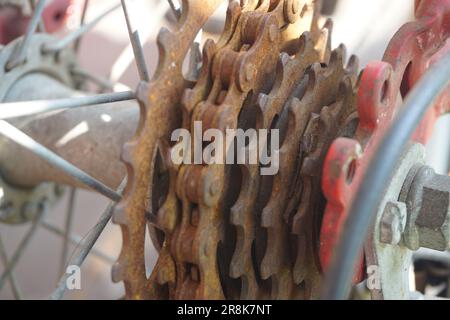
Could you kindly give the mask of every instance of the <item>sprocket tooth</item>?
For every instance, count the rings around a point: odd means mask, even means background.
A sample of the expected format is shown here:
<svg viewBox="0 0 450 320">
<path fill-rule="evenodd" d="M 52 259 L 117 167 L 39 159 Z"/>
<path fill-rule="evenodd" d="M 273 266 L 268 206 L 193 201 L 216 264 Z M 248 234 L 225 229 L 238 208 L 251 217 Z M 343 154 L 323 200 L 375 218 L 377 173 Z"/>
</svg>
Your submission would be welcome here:
<svg viewBox="0 0 450 320">
<path fill-rule="evenodd" d="M 127 225 L 126 208 L 126 204 L 120 203 L 114 207 L 112 217 L 112 222 L 115 224 L 125 226 Z"/>
<path fill-rule="evenodd" d="M 260 266 L 260 273 L 261 277 L 263 280 L 267 280 L 273 275 L 276 273 L 275 268 L 270 260 L 271 257 L 267 255 L 268 256 L 264 256 Z"/>
<path fill-rule="evenodd" d="M 231 260 L 230 267 L 230 276 L 236 279 L 242 276 L 245 272 L 246 253 L 244 251 L 244 246 L 245 238 L 244 231 L 242 227 L 237 227 L 237 239 L 235 249 Z"/>
<path fill-rule="evenodd" d="M 225 23 L 223 32 L 218 41 L 218 47 L 222 47 L 226 45 L 226 44 L 232 37 L 241 14 L 245 9 L 241 7 L 237 1 L 233 0 L 229 4 L 227 8 Z"/>
<path fill-rule="evenodd" d="M 133 156 L 135 149 L 137 145 L 137 141 L 131 141 L 126 143 L 125 143 L 122 148 L 121 156 L 121 160 L 125 163 L 129 165 L 132 165 L 133 163 Z"/>
<path fill-rule="evenodd" d="M 158 46 L 159 52 L 159 64 L 155 73 L 155 76 L 158 76 L 160 72 L 165 69 L 168 62 L 170 60 L 169 57 L 175 48 L 173 44 L 176 40 L 174 34 L 172 34 L 170 30 L 164 27 L 162 27 L 157 35 L 156 42 Z M 174 68 L 177 65 L 173 65 L 168 68 Z"/>
<path fill-rule="evenodd" d="M 111 276 L 113 282 L 116 283 L 124 281 L 125 278 L 124 273 L 124 259 L 119 258 L 114 264 L 112 267 Z"/>
<path fill-rule="evenodd" d="M 331 19 L 327 19 L 324 24 L 320 31 L 320 35 L 315 47 L 320 53 L 320 61 L 327 64 L 330 58 L 331 51 L 331 36 L 333 27 L 333 23 Z"/>
<path fill-rule="evenodd" d="M 329 64 L 331 69 L 343 68 L 344 63 L 346 54 L 346 49 L 345 45 L 341 44 L 336 48 L 331 53 Z"/>
<path fill-rule="evenodd" d="M 355 55 L 351 55 L 347 63 L 346 68 L 346 72 L 348 73 L 357 75 L 357 73 L 359 69 L 359 58 Z"/>
<path fill-rule="evenodd" d="M 325 105 L 320 112 L 320 122 L 324 127 L 329 128 L 332 122 L 334 121 L 333 116 L 333 112 L 332 112 L 330 107 L 326 106 Z M 337 97 L 337 101 L 346 98 L 343 96 L 347 90 L 342 88 L 343 83 L 341 83 L 340 86 Z"/>
<path fill-rule="evenodd" d="M 159 267 L 158 270 L 157 277 L 156 281 L 157 281 L 159 285 L 163 285 L 168 284 L 173 287 L 175 285 L 176 279 L 176 268 L 175 263 L 173 259 L 168 252 L 166 253 L 164 252 L 160 252 L 163 256 L 163 260 L 158 261 L 159 264 L 163 265 L 163 267 Z M 164 248 L 164 250 L 169 250 L 165 248 Z"/>
<path fill-rule="evenodd" d="M 261 217 L 262 217 L 261 221 L 261 225 L 266 228 L 270 228 L 271 227 L 275 224 L 274 217 L 274 210 L 276 210 L 278 206 L 277 199 L 273 197 L 271 197 L 268 203 L 263 210 L 262 213 Z"/>
</svg>

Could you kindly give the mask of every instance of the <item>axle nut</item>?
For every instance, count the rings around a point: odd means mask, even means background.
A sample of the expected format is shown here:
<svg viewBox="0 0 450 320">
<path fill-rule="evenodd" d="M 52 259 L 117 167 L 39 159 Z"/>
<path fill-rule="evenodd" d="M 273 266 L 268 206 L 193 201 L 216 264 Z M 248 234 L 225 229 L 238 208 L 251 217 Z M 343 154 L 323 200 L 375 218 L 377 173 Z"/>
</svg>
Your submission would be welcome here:
<svg viewBox="0 0 450 320">
<path fill-rule="evenodd" d="M 423 187 L 423 193 L 422 202 L 416 223 L 419 233 L 419 246 L 442 251 L 447 250 L 450 246 L 450 229 L 449 225 L 450 215 L 450 177 L 442 175 L 435 174 L 431 179 L 426 182 Z"/>
<path fill-rule="evenodd" d="M 427 166 L 423 166 L 413 172 L 414 178 L 408 188 L 407 204 L 408 220 L 404 236 L 404 243 L 412 250 L 416 250 L 422 247 L 437 250 L 444 251 L 450 248 L 450 180 L 449 176 L 436 174 L 433 169 Z"/>
</svg>

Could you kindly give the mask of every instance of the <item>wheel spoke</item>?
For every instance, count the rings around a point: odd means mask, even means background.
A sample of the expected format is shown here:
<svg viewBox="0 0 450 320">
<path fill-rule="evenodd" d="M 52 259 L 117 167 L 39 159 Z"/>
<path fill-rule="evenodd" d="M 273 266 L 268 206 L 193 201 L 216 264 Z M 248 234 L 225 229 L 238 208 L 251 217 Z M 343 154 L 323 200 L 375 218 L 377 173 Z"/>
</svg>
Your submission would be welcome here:
<svg viewBox="0 0 450 320">
<path fill-rule="evenodd" d="M 413 253 L 413 259 L 416 260 L 422 259 L 424 260 L 428 260 L 441 263 L 450 266 L 450 252 L 448 251 L 443 251 L 443 252 L 426 248 L 419 248 L 418 250 Z"/>
<path fill-rule="evenodd" d="M 76 97 L 60 99 L 46 100 L 40 100 L 16 102 L 4 103 L 0 104 L 0 119 L 6 119 L 23 116 L 27 116 L 39 113 L 64 109 L 68 109 L 115 102 L 135 99 L 135 93 L 131 91 L 125 91 L 119 92 L 101 94 L 81 97 Z"/>
<path fill-rule="evenodd" d="M 4 285 L 6 280 L 10 275 L 13 270 L 20 259 L 30 241 L 35 233 L 40 222 L 42 218 L 46 213 L 48 209 L 47 205 L 44 205 L 43 209 L 39 212 L 35 219 L 32 223 L 32 225 L 20 243 L 18 247 L 9 262 L 5 267 L 4 271 L 0 277 L 0 290 Z"/>
<path fill-rule="evenodd" d="M 139 35 L 139 32 L 132 20 L 130 16 L 130 10 L 133 8 L 132 4 L 128 5 L 126 0 L 121 0 L 121 2 L 126 22 L 129 35 L 130 42 L 132 46 L 134 54 L 136 64 L 140 77 L 141 81 L 149 81 L 149 76 L 147 67 L 141 42 Z M 130 1 L 127 2 L 130 3 Z"/>
<path fill-rule="evenodd" d="M 80 23 L 79 27 L 82 27 L 85 23 L 86 16 L 88 7 L 89 7 L 89 0 L 85 0 L 84 2 L 82 11 L 80 19 Z M 81 44 L 82 37 L 80 37 L 76 39 L 74 44 L 74 48 L 76 52 L 79 50 L 80 42 Z"/>
<path fill-rule="evenodd" d="M 110 221 L 115 203 L 111 202 L 102 214 L 99 220 L 95 226 L 91 230 L 86 237 L 81 243 L 78 249 L 79 250 L 78 254 L 74 254 L 70 260 L 68 265 L 74 265 L 80 267 L 83 262 L 92 249 L 94 245 L 109 221 Z M 55 300 L 61 299 L 66 289 L 66 283 L 67 279 L 70 275 L 65 273 L 61 278 L 55 290 L 50 297 L 50 299 Z M 118 195 L 122 193 L 126 185 L 126 177 L 121 183 L 117 190 Z"/>
<path fill-rule="evenodd" d="M 95 247 L 93 248 L 92 249 L 91 254 L 102 260 L 106 263 L 110 264 L 114 263 L 115 259 L 114 258 L 99 250 L 98 251 Z M 65 232 L 59 228 L 45 221 L 41 221 L 41 226 L 46 230 L 53 233 L 58 236 L 64 237 Z M 80 236 L 72 233 L 73 234 L 69 234 L 69 238 L 68 238 L 71 244 L 75 246 L 79 246 L 81 241 L 84 239 Z M 67 263 L 65 263 L 66 267 Z"/>
<path fill-rule="evenodd" d="M 46 0 L 39 0 L 36 6 L 32 17 L 30 21 L 27 29 L 25 34 L 23 38 L 20 42 L 15 53 L 11 56 L 6 65 L 6 68 L 9 70 L 24 62 L 25 60 L 27 50 L 31 40 L 32 35 L 34 34 L 41 19 L 42 14 L 46 4 Z"/>
<path fill-rule="evenodd" d="M 63 235 L 63 243 L 61 255 L 60 268 L 60 274 L 61 276 L 64 272 L 65 267 L 68 255 L 68 250 L 70 239 L 70 235 L 72 231 L 73 217 L 75 203 L 76 193 L 76 188 L 72 187 L 70 192 L 66 216 L 65 228 Z"/>
<path fill-rule="evenodd" d="M 21 295 L 15 276 L 14 271 L 11 271 L 8 278 L 14 298 L 17 300 L 22 300 Z M 8 259 L 4 244 L 0 233 L 0 257 L 4 266 L 6 267 L 9 263 L 8 264 Z"/>
<path fill-rule="evenodd" d="M 38 24 L 37 31 L 39 31 L 43 33 L 45 33 L 46 29 L 45 28 L 44 22 L 41 15 L 41 17 Z M 30 7 L 33 11 L 34 12 L 36 7 L 35 0 L 29 0 L 29 3 Z"/>
<path fill-rule="evenodd" d="M 181 16 L 181 6 L 177 3 L 176 3 L 172 0 L 167 0 L 173 12 L 177 19 Z"/>
<path fill-rule="evenodd" d="M 83 171 L 62 158 L 55 153 L 40 144 L 27 135 L 4 120 L 0 120 L 0 133 L 7 137 L 16 143 L 28 149 L 52 165 L 58 168 L 77 180 L 93 189 L 114 201 L 119 201 L 122 197 L 113 190 Z"/>
<path fill-rule="evenodd" d="M 120 79 L 134 59 L 133 48 L 131 42 L 122 52 L 112 66 L 109 78 L 110 78 L 111 82 L 116 83 Z M 164 12 L 167 10 L 167 4 L 161 0 L 153 11 L 154 19 L 145 24 L 145 29 L 141 31 L 140 36 L 142 36 L 141 42 L 144 44 L 150 37 L 154 31 L 163 19 Z"/>
<path fill-rule="evenodd" d="M 44 52 L 50 53 L 59 51 L 67 47 L 71 43 L 78 39 L 94 27 L 104 18 L 117 9 L 121 7 L 121 4 L 117 4 L 106 11 L 100 15 L 92 21 L 88 23 L 83 25 L 77 29 L 70 33 L 60 40 L 55 42 L 51 44 L 46 45 L 42 48 Z"/>
</svg>

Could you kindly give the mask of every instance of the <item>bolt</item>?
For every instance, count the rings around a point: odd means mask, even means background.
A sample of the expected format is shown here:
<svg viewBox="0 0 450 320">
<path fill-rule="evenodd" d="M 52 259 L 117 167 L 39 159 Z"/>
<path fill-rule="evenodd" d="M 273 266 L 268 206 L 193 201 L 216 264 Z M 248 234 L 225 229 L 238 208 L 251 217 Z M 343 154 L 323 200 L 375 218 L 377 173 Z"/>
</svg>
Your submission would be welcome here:
<svg viewBox="0 0 450 320">
<path fill-rule="evenodd" d="M 436 174 L 430 167 L 424 166 L 419 169 L 411 185 L 408 195 L 408 218 L 410 221 L 408 224 L 409 233 L 415 239 L 409 239 L 413 246 L 407 246 L 416 251 L 417 247 L 422 247 L 442 251 L 450 249 L 450 176 Z M 424 172 L 428 172 L 425 176 L 423 173 L 420 179 L 415 178 Z"/>
<path fill-rule="evenodd" d="M 421 247 L 444 251 L 450 247 L 450 228 L 449 224 L 450 214 L 450 177 L 436 174 L 423 185 L 423 195 L 421 208 L 416 221 L 416 224 L 419 230 L 419 243 Z"/>
<path fill-rule="evenodd" d="M 384 209 L 382 217 L 380 223 L 380 240 L 382 243 L 395 245 L 399 243 L 401 239 L 406 223 L 407 211 L 405 203 L 396 201 L 391 201 L 386 204 Z"/>
</svg>

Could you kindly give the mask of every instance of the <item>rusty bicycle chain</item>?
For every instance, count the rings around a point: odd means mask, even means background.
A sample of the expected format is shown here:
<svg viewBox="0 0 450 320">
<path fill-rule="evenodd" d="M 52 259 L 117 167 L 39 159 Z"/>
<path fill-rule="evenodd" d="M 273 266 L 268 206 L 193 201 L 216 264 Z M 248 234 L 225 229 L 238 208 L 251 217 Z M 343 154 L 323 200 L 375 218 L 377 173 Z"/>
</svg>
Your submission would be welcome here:
<svg viewBox="0 0 450 320">
<path fill-rule="evenodd" d="M 228 121 L 232 125 L 228 126 L 222 123 L 222 131 L 226 127 L 236 127 L 238 120 L 238 114 L 240 113 L 242 104 L 245 104 L 249 96 L 240 92 L 234 92 L 231 90 L 235 89 L 230 85 L 231 89 L 226 87 L 227 91 L 221 90 L 224 82 L 226 86 L 233 82 L 226 78 L 230 77 L 230 73 L 233 71 L 231 66 L 233 65 L 234 61 L 231 61 L 231 63 L 223 59 L 221 60 L 220 55 L 215 57 L 215 61 L 224 61 L 223 66 L 216 62 L 215 68 L 216 72 L 218 70 L 222 71 L 221 78 L 225 73 L 225 82 L 224 79 L 220 78 L 221 81 L 217 81 L 214 83 L 219 84 L 212 92 L 213 92 L 208 99 L 209 105 L 208 104 L 200 106 L 197 110 L 201 110 L 199 113 L 203 114 L 199 117 L 204 120 L 203 123 L 213 122 L 213 124 L 215 120 L 216 125 L 210 126 L 215 128 L 220 127 L 221 120 L 220 117 L 225 117 L 226 112 L 230 112 L 231 107 L 235 108 L 234 115 L 224 121 Z M 198 208 L 192 209 L 193 216 L 201 218 L 195 218 L 190 220 L 199 220 L 199 226 L 196 230 L 201 229 L 200 235 L 201 237 L 202 233 L 206 240 L 208 237 L 204 235 L 206 235 L 209 233 L 204 230 L 210 230 L 214 236 L 209 237 L 210 243 L 214 243 L 211 239 L 218 239 L 217 242 L 221 242 L 219 241 L 226 242 L 230 247 L 230 243 L 228 241 L 224 241 L 223 237 L 224 237 L 223 233 L 226 233 L 225 229 L 229 219 L 236 221 L 240 219 L 238 216 L 240 216 L 236 206 L 230 209 L 230 204 L 236 201 L 225 201 L 215 206 L 217 207 L 211 211 L 215 213 L 216 221 L 208 221 L 201 225 L 202 217 L 208 217 L 207 213 L 202 215 L 200 206 L 200 213 Z M 205 284 L 212 284 L 211 287 L 216 288 L 215 291 L 217 291 L 217 287 L 220 286 L 220 280 L 217 274 L 220 273 L 218 270 L 212 271 L 215 268 L 219 268 L 216 264 L 217 257 L 213 257 L 212 259 L 209 259 L 209 263 L 208 267 L 202 268 L 197 269 L 197 266 L 192 265 L 188 266 L 195 271 L 189 272 L 180 271 L 180 273 L 193 275 L 197 282 L 203 282 L 203 286 L 208 286 Z M 247 299 L 254 298 L 262 298 L 261 293 L 258 289 L 257 280 L 256 282 L 254 270 L 252 270 L 250 256 L 249 257 L 250 251 L 248 247 L 246 249 L 247 253 L 247 257 L 242 261 L 246 261 L 246 271 L 244 277 L 242 278 L 241 291 L 239 297 Z M 287 26 L 282 33 L 283 36 L 281 42 L 282 44 L 286 44 L 287 51 L 294 49 L 296 44 L 298 47 L 299 40 L 299 31 L 297 31 L 297 34 L 293 34 L 291 30 Z M 281 19 L 283 11 L 282 10 L 286 8 L 286 4 L 289 1 L 281 1 L 277 3 L 273 2 L 269 8 L 269 10 L 274 9 L 268 13 L 272 16 L 278 17 L 278 26 L 281 27 L 287 22 Z M 191 171 L 196 171 L 190 178 L 191 183 L 183 180 L 183 184 L 187 186 L 191 190 L 197 187 L 193 184 L 199 181 L 199 177 L 202 176 L 201 168 L 194 169 L 192 167 Z M 186 233 L 179 237 L 180 245 L 184 245 L 187 243 L 194 243 L 194 240 L 186 241 L 190 237 L 194 237 L 197 235 L 195 229 L 190 226 L 188 226 L 189 231 L 186 230 Z M 222 185 L 236 185 L 236 183 L 232 181 L 226 179 L 230 179 L 230 170 L 232 170 L 228 167 L 223 169 L 225 172 L 225 174 L 219 178 L 215 175 L 216 180 L 222 180 Z M 228 273 L 227 265 L 221 272 L 226 274 L 230 273 L 231 278 L 238 278 L 241 276 L 240 271 L 236 271 L 236 263 L 230 266 L 231 268 Z M 241 20 L 241 26 L 243 25 L 247 28 L 248 32 L 253 38 L 257 37 L 253 35 L 249 32 L 256 32 L 250 28 L 254 29 L 260 27 L 255 22 L 255 26 L 248 25 L 248 23 L 245 18 Z M 315 31 L 313 35 L 318 38 L 317 43 L 327 43 L 328 36 L 328 32 L 325 32 L 325 39 L 323 39 L 322 31 L 319 30 L 319 32 Z M 245 77 L 248 77 L 248 74 L 260 69 L 251 64 L 247 64 L 244 69 Z M 311 25 L 317 25 L 317 21 L 315 18 L 308 21 L 302 21 L 302 24 L 307 25 L 310 29 L 314 30 L 319 29 L 311 27 Z M 234 46 L 235 50 L 226 52 L 226 49 L 222 51 L 229 58 L 233 53 L 237 52 L 239 45 L 232 43 L 231 46 L 235 45 Z M 256 77 L 252 79 L 256 85 L 253 89 L 257 88 L 258 83 L 262 81 L 267 81 L 267 77 L 260 77 L 260 81 Z M 239 43 L 238 39 L 242 38 L 246 41 L 245 37 L 249 37 L 249 35 L 242 35 L 241 33 L 237 33 L 237 37 L 233 40 Z M 288 22 L 292 22 L 292 25 L 300 25 L 298 17 L 297 18 L 288 20 Z M 310 10 L 316 10 L 315 6 L 317 6 L 317 2 L 313 2 L 309 3 Z M 218 108 L 222 108 L 224 110 L 217 111 L 217 108 L 211 105 L 218 100 L 219 98 L 219 104 Z M 300 13 L 298 8 L 292 11 L 298 12 L 300 16 L 305 14 L 305 9 Z M 273 83 L 270 79 L 268 85 L 262 85 L 261 88 L 265 86 L 270 88 Z M 222 200 L 228 197 L 224 194 L 227 192 L 222 192 Z M 258 185 L 253 185 L 253 190 L 257 190 Z M 193 291 L 191 286 L 190 289 L 185 289 L 181 291 Z M 215 226 L 214 223 L 221 223 L 220 227 Z M 189 249 L 193 245 L 187 245 L 188 249 L 187 251 L 190 253 Z M 246 52 L 251 50 L 251 46 L 250 49 L 246 48 L 243 50 Z M 274 31 L 269 29 L 269 37 L 271 36 L 270 33 Z M 191 210 L 188 205 L 184 207 L 188 209 L 186 210 Z M 209 277 L 205 276 L 208 275 L 206 269 L 210 270 L 209 271 Z M 217 235 L 217 230 L 223 234 Z M 266 76 L 270 74 L 270 72 L 266 72 Z M 250 92 L 251 90 L 247 88 L 247 92 Z M 220 189 L 216 184 L 214 187 Z M 197 198 L 192 202 L 196 203 Z M 260 17 L 256 16 L 256 19 L 260 19 Z M 188 262 L 192 264 L 192 259 Z M 205 280 L 200 278 L 204 276 Z M 235 259 L 235 261 L 239 261 L 239 259 Z M 223 278 L 227 275 L 222 275 Z M 314 6 L 310 5 L 314 3 Z M 310 50 L 314 50 L 311 47 Z M 253 78 L 253 75 L 249 76 Z M 214 118 L 217 116 L 218 114 L 218 118 Z M 237 181 L 237 185 L 240 183 Z M 209 190 L 205 191 L 209 193 Z M 185 214 L 189 216 L 189 213 Z M 210 290 L 214 292 L 214 289 Z M 300 53 L 298 56 L 301 57 Z M 192 196 L 195 198 L 196 195 Z M 228 65 L 225 63 L 230 63 Z M 238 242 L 240 241 L 238 237 Z M 248 215 L 247 216 L 251 218 L 252 218 Z M 314 16 L 314 14 L 310 15 Z M 247 23 L 247 25 L 243 24 Z M 302 29 L 296 28 L 300 30 Z M 313 62 L 311 59 L 311 63 Z M 222 172 L 219 174 L 223 174 Z M 250 232 L 249 230 L 246 232 Z M 249 243 L 247 240 L 247 244 Z M 188 288 L 189 286 L 185 287 Z M 253 92 L 257 90 L 252 91 Z M 253 194 L 254 197 L 254 191 Z"/>
<path fill-rule="evenodd" d="M 268 12 L 259 11 L 243 13 L 240 17 L 235 33 L 229 43 L 214 58 L 212 69 L 214 79 L 213 88 L 205 102 L 197 104 L 195 109 L 193 119 L 200 120 L 208 127 L 218 128 L 222 130 L 235 127 L 240 108 L 248 92 L 252 90 L 261 90 L 271 72 L 270 62 L 278 58 L 280 39 L 279 30 L 286 22 L 281 23 L 284 7 L 288 1 L 279 1 L 275 6 L 273 2 L 266 8 Z M 227 223 L 223 215 L 224 211 L 228 211 L 227 193 L 224 187 L 229 184 L 228 173 L 229 167 L 214 165 L 204 166 L 195 165 L 182 167 L 179 177 L 179 183 L 180 189 L 189 189 L 180 192 L 183 204 L 183 215 L 197 222 L 197 226 L 187 225 L 185 229 L 181 228 L 178 237 L 179 248 L 187 250 L 180 258 L 189 263 L 190 277 L 184 281 L 183 285 L 180 289 L 180 297 L 209 298 L 239 297 L 239 292 L 226 293 L 219 289 L 227 290 L 225 283 L 223 289 L 220 273 L 229 273 L 225 271 L 219 272 L 218 251 L 219 242 L 225 242 L 224 235 L 224 230 Z M 261 59 L 270 43 L 275 45 L 266 60 Z M 180 273 L 187 274 L 181 267 Z"/>
<path fill-rule="evenodd" d="M 247 39 L 244 37 L 252 36 L 256 36 L 251 34 L 255 32 L 255 30 L 250 29 L 252 26 L 248 24 L 250 19 L 254 15 L 262 13 L 265 10 L 269 10 L 271 16 L 276 16 L 280 21 L 287 2 L 281 1 L 275 5 L 267 2 L 265 6 L 263 2 L 259 7 L 257 11 L 247 14 L 241 19 L 237 28 L 239 30 L 247 27 L 248 33 L 235 32 L 233 37 L 230 41 L 227 46 L 229 51 L 222 50 L 221 52 L 227 52 L 227 56 L 234 51 L 241 49 L 242 42 L 249 41 L 247 42 L 252 42 L 252 39 Z M 211 285 L 207 286 L 202 286 L 205 288 L 212 287 L 211 292 L 218 291 L 217 289 L 218 285 L 220 288 L 220 281 L 217 270 L 215 271 L 211 271 L 215 266 L 214 255 L 213 253 L 213 258 L 209 260 L 209 268 L 205 268 L 198 270 L 196 266 L 190 265 L 191 272 L 187 272 L 194 278 L 199 280 L 200 274 L 203 276 L 209 269 L 209 276 L 207 283 Z M 213 89 L 209 96 L 209 101 L 213 101 L 219 93 L 216 91 L 220 90 L 224 93 L 225 91 L 221 90 L 222 83 L 221 75 L 220 77 L 217 77 L 217 81 L 214 81 Z M 218 60 L 221 63 L 228 62 L 219 54 L 213 58 L 216 60 L 215 67 L 215 74 L 219 75 L 218 70 L 222 71 L 223 69 L 216 67 L 221 64 L 217 63 Z M 189 243 L 194 243 L 194 240 L 186 241 L 187 237 L 187 233 L 183 233 L 183 236 L 178 237 L 180 243 L 184 244 Z M 189 227 L 191 230 L 189 235 L 193 237 L 196 235 L 195 230 L 193 233 L 194 228 Z M 194 216 L 199 216 L 198 210 L 196 207 L 192 212 Z M 183 270 L 183 266 L 180 266 L 179 274 L 182 275 L 187 273 Z M 271 37 L 271 33 L 275 32 L 273 27 L 270 29 L 268 29 L 268 36 Z M 243 49 L 251 52 L 250 44 L 246 44 L 247 48 Z M 180 292 L 191 292 L 193 289 L 183 289 L 185 290 L 180 290 Z M 205 230 L 208 230 L 211 226 L 208 222 L 205 225 Z M 188 211 L 182 216 L 189 216 L 191 215 Z M 192 248 L 192 245 L 188 246 L 187 251 L 190 253 L 188 248 Z M 206 289 L 200 289 L 199 292 L 202 292 Z M 199 219 L 199 223 L 201 223 L 203 219 Z M 204 284 L 206 281 L 199 281 Z M 190 212 L 190 207 L 186 209 Z M 185 281 L 189 284 L 189 279 Z M 190 287 L 187 283 L 185 287 Z M 260 17 L 256 17 L 256 19 L 260 19 Z M 184 176 L 182 172 L 180 176 Z M 191 257 L 193 255 L 186 254 Z M 255 26 L 258 27 L 258 26 L 255 22 Z M 197 220 L 195 219 L 187 219 L 190 220 Z M 198 178 L 195 176 L 194 180 Z M 182 230 L 185 231 L 189 233 L 187 230 Z M 281 25 L 283 23 L 278 23 Z M 253 41 L 256 42 L 254 38 Z M 192 186 L 189 187 L 192 189 Z M 192 171 L 195 169 L 191 169 Z"/>
<path fill-rule="evenodd" d="M 141 122 L 138 128 L 136 138 L 124 146 L 122 157 L 128 168 L 129 178 L 138 177 L 138 179 L 129 181 L 130 192 L 126 189 L 125 199 L 116 207 L 114 221 L 122 226 L 123 246 L 120 257 L 113 269 L 113 281 L 124 281 L 128 298 L 163 298 L 174 297 L 175 278 L 175 264 L 169 250 L 170 241 L 166 241 L 165 237 L 173 231 L 179 215 L 179 207 L 174 185 L 177 169 L 171 165 L 170 146 L 167 142 L 171 131 L 178 127 L 179 119 L 175 110 L 180 103 L 180 91 L 189 84 L 182 77 L 181 66 L 188 49 L 187 44 L 192 42 L 196 34 L 207 19 L 222 1 L 209 2 L 206 12 L 199 1 L 184 1 L 183 12 L 179 20 L 177 31 L 172 34 L 166 30 L 161 31 L 158 40 L 165 38 L 164 42 L 159 41 L 162 54 L 156 75 L 150 84 L 139 84 L 138 95 L 141 105 Z M 160 255 L 148 281 L 144 277 L 146 272 L 143 257 L 145 227 L 149 228 L 152 241 L 160 251 Z M 152 102 L 159 105 L 156 111 L 152 108 L 151 112 L 161 112 L 150 115 L 144 108 Z M 243 8 L 250 10 L 258 5 L 258 0 L 247 1 Z M 150 159 L 146 158 L 145 148 L 137 145 L 144 140 L 151 155 Z M 236 15 L 233 14 L 226 29 L 230 34 Z M 147 128 L 143 121 L 146 116 L 149 123 L 155 124 L 160 128 Z M 197 21 L 193 12 L 202 10 L 203 15 Z M 140 171 L 140 175 L 133 175 L 135 167 Z M 179 45 L 176 40 L 182 38 L 186 41 Z M 141 204 L 136 203 L 138 198 L 145 199 Z M 169 78 L 175 74 L 175 83 Z M 174 57 L 172 52 L 181 48 Z M 167 184 L 161 189 L 154 186 Z M 164 107 L 173 110 L 171 115 Z M 159 98 L 163 98 L 162 103 L 157 103 Z M 145 169 L 150 170 L 145 178 Z M 265 2 L 257 8 L 264 6 Z M 146 219 L 150 224 L 146 225 Z"/>
<path fill-rule="evenodd" d="M 190 124 L 193 110 L 201 101 L 205 100 L 212 90 L 212 63 L 213 59 L 218 51 L 229 43 L 233 35 L 241 13 L 250 10 L 263 10 L 263 7 L 258 5 L 257 1 L 248 2 L 242 7 L 235 1 L 229 3 L 227 13 L 227 17 L 223 33 L 217 43 L 209 39 L 206 42 L 203 49 L 203 61 L 199 77 L 195 85 L 192 89 L 186 89 L 184 93 L 182 101 L 183 113 L 183 128 L 190 128 Z M 197 271 L 194 266 L 186 267 L 185 261 L 189 261 L 192 257 L 191 253 L 193 242 L 189 240 L 195 232 L 195 227 L 198 223 L 198 211 L 188 213 L 191 209 L 182 205 L 181 213 L 181 220 L 176 228 L 169 237 L 174 241 L 171 247 L 172 254 L 177 259 L 177 289 L 176 298 L 182 298 L 186 296 L 185 292 L 194 293 L 189 287 L 192 278 L 198 280 Z M 179 198 L 184 199 L 184 188 L 181 186 L 178 192 Z M 183 168 L 178 168 L 180 177 L 184 172 Z M 181 246 L 176 244 L 178 239 L 182 239 Z M 180 287 L 188 287 L 188 289 L 180 289 Z M 189 251 L 186 254 L 185 250 Z"/>
<path fill-rule="evenodd" d="M 147 215 L 148 220 L 155 228 L 164 232 L 164 242 L 165 250 L 160 251 L 158 258 L 157 265 L 152 271 L 153 278 L 149 281 L 157 281 L 160 285 L 169 284 L 168 298 L 176 298 L 175 290 L 178 283 L 182 282 L 185 277 L 184 270 L 182 273 L 178 272 L 183 269 L 182 265 L 177 265 L 174 258 L 174 254 L 171 250 L 176 226 L 185 224 L 183 217 L 179 218 L 181 211 L 177 203 L 177 207 L 171 206 L 161 206 L 156 215 Z M 207 40 L 203 48 L 202 65 L 199 76 L 193 88 L 186 89 L 182 96 L 181 103 L 183 115 L 182 122 L 183 127 L 189 126 L 187 119 L 189 120 L 193 107 L 207 95 L 210 89 L 210 67 L 212 58 L 217 50 L 225 45 L 231 37 L 241 12 L 241 8 L 237 2 L 231 2 L 228 8 L 227 13 L 226 21 L 223 34 L 216 45 L 212 40 Z M 176 198 L 176 184 L 179 168 L 173 166 L 169 156 L 170 145 L 165 150 L 165 156 L 164 163 L 170 167 L 168 181 L 170 192 L 166 191 L 170 195 L 172 200 Z M 242 10 L 249 10 L 254 9 L 256 5 L 256 1 L 248 3 Z M 170 221 L 170 227 L 163 221 Z M 165 199 L 168 204 L 169 197 Z"/>
</svg>

